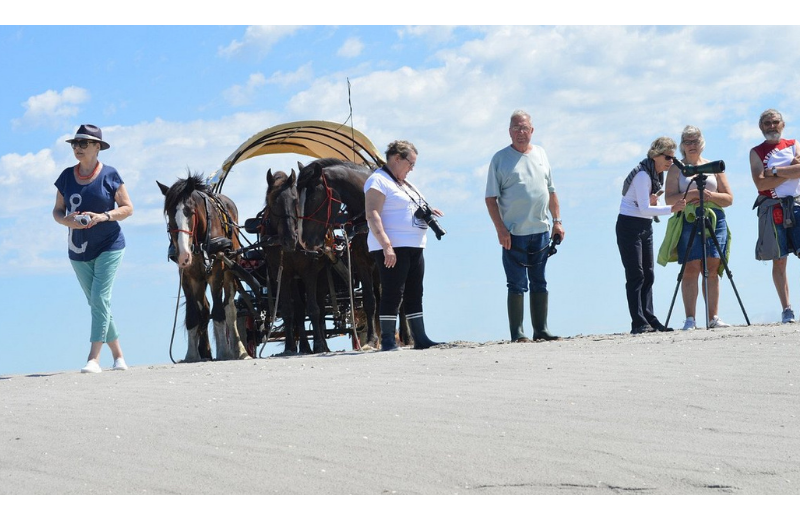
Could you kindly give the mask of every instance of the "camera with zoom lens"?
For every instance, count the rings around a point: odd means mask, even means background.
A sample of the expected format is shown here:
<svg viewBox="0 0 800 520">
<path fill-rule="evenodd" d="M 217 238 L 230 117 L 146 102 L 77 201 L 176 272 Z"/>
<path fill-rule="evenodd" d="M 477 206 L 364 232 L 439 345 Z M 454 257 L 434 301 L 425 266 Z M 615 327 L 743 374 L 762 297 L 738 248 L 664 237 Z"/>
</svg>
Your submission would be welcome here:
<svg viewBox="0 0 800 520">
<path fill-rule="evenodd" d="M 81 214 L 82 215 L 77 215 L 74 217 L 76 221 L 84 226 L 88 226 L 91 222 L 91 218 L 89 215 Z"/>
<path fill-rule="evenodd" d="M 725 171 L 725 164 L 723 160 L 714 161 L 704 164 L 695 166 L 693 165 L 685 165 L 676 159 L 674 163 L 680 170 L 685 177 L 691 177 L 695 175 L 712 174 L 717 174 Z"/>
<path fill-rule="evenodd" d="M 562 236 L 560 235 L 555 235 L 552 237 L 552 241 L 549 247 L 548 253 L 548 257 L 553 255 L 557 253 L 557 246 L 561 244 L 562 240 Z"/>
<path fill-rule="evenodd" d="M 419 219 L 424 221 L 428 226 L 428 227 L 434 231 L 437 240 L 441 240 L 441 237 L 447 233 L 441 226 L 438 221 L 432 213 L 432 211 L 427 204 L 423 204 L 415 211 L 414 216 Z"/>
</svg>

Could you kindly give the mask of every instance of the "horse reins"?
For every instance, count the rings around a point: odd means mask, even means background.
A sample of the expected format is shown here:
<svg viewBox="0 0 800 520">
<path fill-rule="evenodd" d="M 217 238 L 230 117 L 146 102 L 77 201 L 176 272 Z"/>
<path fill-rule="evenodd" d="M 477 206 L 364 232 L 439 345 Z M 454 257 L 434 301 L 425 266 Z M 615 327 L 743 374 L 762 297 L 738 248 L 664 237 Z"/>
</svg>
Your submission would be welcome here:
<svg viewBox="0 0 800 520">
<path fill-rule="evenodd" d="M 233 228 L 239 226 L 234 226 L 232 218 L 220 200 L 213 195 L 198 190 L 198 193 L 203 198 L 207 220 L 210 220 L 210 213 L 209 200 L 210 198 L 219 214 L 223 229 L 226 238 L 232 239 L 233 235 Z M 196 209 L 192 215 L 192 229 L 188 230 L 177 228 L 172 229 L 168 227 L 167 231 L 170 236 L 174 233 L 184 233 L 190 235 L 192 242 L 192 253 L 197 254 L 208 249 L 211 238 L 211 226 L 207 223 L 204 243 L 200 243 L 196 230 L 197 230 L 198 218 Z"/>
<path fill-rule="evenodd" d="M 337 202 L 341 205 L 344 204 L 342 200 L 334 198 L 333 193 L 333 189 L 329 186 L 326 178 L 324 174 L 320 176 L 322 179 L 323 185 L 326 191 L 325 200 L 322 201 L 319 207 L 308 216 L 303 215 L 297 218 L 301 220 L 308 220 L 314 222 L 320 223 L 326 226 L 332 225 L 331 224 L 333 202 Z M 326 220 L 320 220 L 314 217 L 324 208 L 327 203 Z"/>
</svg>

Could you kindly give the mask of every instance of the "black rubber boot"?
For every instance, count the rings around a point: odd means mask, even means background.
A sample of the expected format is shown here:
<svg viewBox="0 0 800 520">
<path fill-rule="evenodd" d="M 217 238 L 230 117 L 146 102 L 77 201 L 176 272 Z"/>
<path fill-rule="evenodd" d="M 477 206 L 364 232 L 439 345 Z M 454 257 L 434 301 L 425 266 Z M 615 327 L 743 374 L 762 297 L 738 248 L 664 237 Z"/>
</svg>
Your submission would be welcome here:
<svg viewBox="0 0 800 520">
<path fill-rule="evenodd" d="M 524 310 L 524 294 L 508 293 L 507 302 L 508 317 L 511 339 L 514 342 L 526 342 L 531 340 L 527 337 L 526 337 L 523 330 Z"/>
<path fill-rule="evenodd" d="M 548 300 L 548 292 L 541 293 L 530 293 L 531 316 L 534 330 L 534 340 L 544 340 L 548 341 L 561 339 L 559 337 L 552 334 L 547 330 Z"/>
<path fill-rule="evenodd" d="M 381 351 L 394 351 L 399 349 L 396 343 L 395 338 L 396 323 L 397 321 L 396 317 L 389 319 L 380 316 L 381 338 Z"/>
<path fill-rule="evenodd" d="M 441 344 L 441 342 L 435 342 L 428 337 L 425 331 L 424 323 L 422 313 L 413 317 L 408 317 L 408 322 L 411 332 L 414 344 L 414 349 L 426 349 L 435 345 Z"/>
</svg>

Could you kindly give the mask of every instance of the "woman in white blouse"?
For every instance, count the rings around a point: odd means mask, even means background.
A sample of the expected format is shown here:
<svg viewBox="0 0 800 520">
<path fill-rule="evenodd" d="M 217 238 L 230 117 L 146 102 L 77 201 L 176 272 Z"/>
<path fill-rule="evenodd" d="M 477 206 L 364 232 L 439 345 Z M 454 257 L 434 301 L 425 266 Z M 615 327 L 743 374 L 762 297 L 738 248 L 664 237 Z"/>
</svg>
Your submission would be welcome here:
<svg viewBox="0 0 800 520">
<path fill-rule="evenodd" d="M 658 206 L 658 198 L 662 192 L 664 173 L 672 165 L 677 144 L 669 137 L 659 137 L 651 145 L 646 158 L 639 163 L 628 175 L 624 182 L 619 216 L 616 225 L 617 242 L 626 277 L 626 292 L 631 321 L 631 334 L 647 332 L 673 330 L 660 323 L 653 310 L 652 291 L 654 280 L 654 260 L 652 223 L 653 217 L 670 214 L 682 210 L 687 203 L 681 198 L 671 206 Z"/>
</svg>

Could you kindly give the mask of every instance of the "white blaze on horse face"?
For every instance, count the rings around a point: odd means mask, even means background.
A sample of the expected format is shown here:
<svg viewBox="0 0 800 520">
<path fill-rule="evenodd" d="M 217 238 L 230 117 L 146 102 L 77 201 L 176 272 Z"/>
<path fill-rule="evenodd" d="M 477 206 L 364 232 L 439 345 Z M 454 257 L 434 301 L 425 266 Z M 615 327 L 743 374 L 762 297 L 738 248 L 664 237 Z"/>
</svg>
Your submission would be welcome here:
<svg viewBox="0 0 800 520">
<path fill-rule="evenodd" d="M 191 261 L 191 247 L 192 231 L 189 227 L 189 220 L 184 213 L 184 203 L 179 203 L 176 208 L 175 215 L 176 227 L 178 231 L 176 233 L 178 266 L 185 267 L 189 265 Z"/>
<path fill-rule="evenodd" d="M 297 237 L 300 244 L 303 249 L 307 249 L 305 242 L 303 238 L 303 226 L 304 210 L 306 198 L 306 189 L 301 189 L 298 197 L 299 201 L 299 206 L 297 210 L 298 215 L 297 222 Z"/>
</svg>

